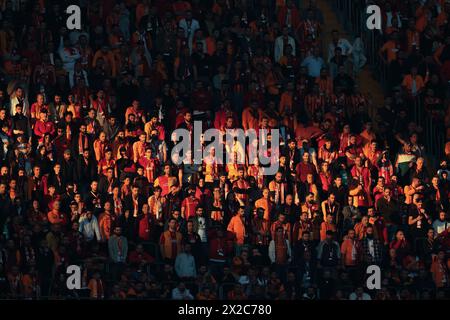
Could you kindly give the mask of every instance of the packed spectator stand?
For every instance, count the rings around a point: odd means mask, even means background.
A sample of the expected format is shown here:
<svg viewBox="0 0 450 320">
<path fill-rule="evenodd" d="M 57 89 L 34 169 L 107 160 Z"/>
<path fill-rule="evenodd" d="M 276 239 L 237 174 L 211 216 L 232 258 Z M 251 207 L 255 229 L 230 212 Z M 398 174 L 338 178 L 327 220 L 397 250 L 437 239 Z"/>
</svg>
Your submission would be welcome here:
<svg viewBox="0 0 450 320">
<path fill-rule="evenodd" d="M 81 1 L 82 30 L 67 30 L 65 10 L 70 1 L 0 0 L 0 273 L 0 299 L 51 299 L 258 300 L 405 300 L 449 299 L 449 195 L 450 125 L 449 92 L 450 70 L 450 0 L 375 0 L 188 0 L 103 0 Z M 223 133 L 237 130 L 278 130 L 280 137 L 278 153 L 279 171 L 265 176 L 262 163 L 248 161 L 248 146 L 236 142 L 230 152 L 245 164 L 221 163 L 212 151 L 198 165 L 190 154 L 180 165 L 173 160 L 175 128 L 193 131 L 195 121 L 201 121 L 203 129 L 214 128 Z M 370 92 L 361 91 L 361 70 L 370 70 L 383 87 L 383 104 L 375 103 Z M 378 4 L 382 12 L 382 30 L 368 30 L 365 26 L 367 4 Z M 366 268 L 372 264 L 381 267 L 382 287 L 378 290 L 366 289 Z M 81 266 L 81 288 L 73 291 L 67 287 L 67 266 Z M 322 9 L 334 10 L 346 31 L 328 28 Z"/>
</svg>

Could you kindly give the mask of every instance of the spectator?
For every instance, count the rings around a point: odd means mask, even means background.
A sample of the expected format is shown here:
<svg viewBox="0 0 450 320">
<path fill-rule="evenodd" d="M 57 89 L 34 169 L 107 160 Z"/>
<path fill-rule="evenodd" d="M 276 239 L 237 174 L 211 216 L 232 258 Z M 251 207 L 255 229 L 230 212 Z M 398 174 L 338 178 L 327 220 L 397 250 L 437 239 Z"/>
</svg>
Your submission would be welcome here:
<svg viewBox="0 0 450 320">
<path fill-rule="evenodd" d="M 195 260 L 191 252 L 191 246 L 188 242 L 187 244 L 185 244 L 182 252 L 177 255 L 175 262 L 175 270 L 179 278 L 182 279 L 187 280 L 195 278 L 197 275 Z"/>
<path fill-rule="evenodd" d="M 169 220 L 168 229 L 161 234 L 160 242 L 160 246 L 161 254 L 164 259 L 169 262 L 174 262 L 177 256 L 181 251 L 181 247 L 182 235 L 176 230 L 177 226 L 177 221 L 173 218 Z"/>
<path fill-rule="evenodd" d="M 108 244 L 110 256 L 113 261 L 117 263 L 124 262 L 127 256 L 128 248 L 128 244 L 127 239 L 123 236 L 121 234 L 121 228 L 119 227 L 115 227 L 114 229 L 114 233 L 110 238 L 108 241 Z"/>
<path fill-rule="evenodd" d="M 271 241 L 269 245 L 269 255 L 271 262 L 275 265 L 279 275 L 281 279 L 287 271 L 286 268 L 290 261 L 291 261 L 292 257 L 291 249 L 289 240 L 285 238 L 284 233 L 284 229 L 281 227 L 277 227 L 275 237 Z"/>
<path fill-rule="evenodd" d="M 240 207 L 237 212 L 235 216 L 232 217 L 228 226 L 227 230 L 233 233 L 234 233 L 236 241 L 235 244 L 236 255 L 240 254 L 242 248 L 245 243 L 245 242 L 247 235 L 246 224 L 245 220 L 244 215 L 245 214 L 244 207 Z"/>
<path fill-rule="evenodd" d="M 442 1 L 420 3 L 374 0 L 382 12 L 382 32 L 371 32 L 370 43 L 363 44 L 359 16 L 336 7 L 351 28 L 345 31 L 332 30 L 330 41 L 321 46 L 330 30 L 330 17 L 318 1 L 138 1 L 94 0 L 81 3 L 83 30 L 67 30 L 61 9 L 51 2 L 30 0 L 24 5 L 3 0 L 1 8 L 0 43 L 0 141 L 0 296 L 7 298 L 71 298 L 76 294 L 65 289 L 64 267 L 84 261 L 82 282 L 93 299 L 171 299 L 173 291 L 176 298 L 221 299 L 319 299 L 368 298 L 361 290 L 367 265 L 378 264 L 385 272 L 383 287 L 373 299 L 444 298 L 447 255 L 437 254 L 449 247 L 449 229 L 446 224 L 449 208 L 450 111 L 446 106 L 450 65 L 448 17 L 450 6 Z M 192 261 L 189 276 L 196 275 L 192 289 L 179 286 L 178 267 Z M 374 70 L 382 90 L 378 93 L 363 64 Z M 242 139 L 242 130 L 257 132 L 257 139 Z M 216 128 L 218 136 L 209 140 L 210 128 Z M 226 143 L 227 130 L 234 139 Z M 191 255 L 181 249 L 190 245 Z M 182 145 L 193 144 L 180 153 Z M 270 134 L 260 137 L 263 128 Z M 253 151 L 262 157 L 251 158 Z"/>
<path fill-rule="evenodd" d="M 91 241 L 95 239 L 98 241 L 102 240 L 101 239 L 101 235 L 99 225 L 96 217 L 94 216 L 92 211 L 88 211 L 80 218 L 79 223 L 79 232 L 81 232 L 87 241 Z"/>
<path fill-rule="evenodd" d="M 178 286 L 172 290 L 172 299 L 175 300 L 193 300 L 194 298 L 183 282 L 180 282 Z"/>
<path fill-rule="evenodd" d="M 358 288 L 354 291 L 356 292 L 352 292 L 349 297 L 349 300 L 364 300 L 362 301 L 372 300 L 371 296 L 367 293 L 363 291 L 365 290 L 361 287 Z"/>
</svg>

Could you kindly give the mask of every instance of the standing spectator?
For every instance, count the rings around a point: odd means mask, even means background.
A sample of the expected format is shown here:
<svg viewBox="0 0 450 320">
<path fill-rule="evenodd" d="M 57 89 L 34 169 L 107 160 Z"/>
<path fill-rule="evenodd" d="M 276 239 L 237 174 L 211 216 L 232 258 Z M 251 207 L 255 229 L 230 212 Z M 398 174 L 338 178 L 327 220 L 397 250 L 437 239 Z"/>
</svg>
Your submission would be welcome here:
<svg viewBox="0 0 450 320">
<path fill-rule="evenodd" d="M 326 269 L 331 269 L 335 273 L 336 269 L 339 264 L 341 257 L 340 248 L 338 243 L 332 239 L 334 234 L 333 231 L 329 230 L 326 233 L 326 238 L 320 242 L 317 248 L 317 253 L 318 267 Z"/>
<path fill-rule="evenodd" d="M 271 241 L 269 245 L 269 256 L 277 271 L 278 276 L 284 281 L 287 275 L 287 265 L 291 262 L 292 254 L 290 245 L 289 240 L 285 238 L 284 234 L 284 230 L 282 227 L 278 227 L 275 231 L 276 231 L 275 237 Z"/>
<path fill-rule="evenodd" d="M 247 236 L 248 236 L 247 231 L 245 217 L 245 212 L 244 207 L 239 207 L 238 211 L 237 212 L 231 219 L 228 225 L 227 230 L 231 232 L 235 235 L 236 242 L 235 243 L 235 249 L 236 255 L 239 255 L 245 243 Z"/>
<path fill-rule="evenodd" d="M 118 275 L 123 268 L 127 258 L 128 252 L 128 241 L 126 237 L 122 235 L 122 231 L 121 227 L 116 226 L 114 229 L 114 234 L 109 238 L 108 242 L 108 246 L 109 256 L 112 262 L 113 276 L 116 280 Z"/>
<path fill-rule="evenodd" d="M 168 230 L 162 233 L 160 239 L 160 249 L 162 257 L 166 262 L 173 264 L 178 254 L 181 250 L 182 234 L 176 230 L 177 226 L 177 222 L 175 218 L 170 218 L 168 225 Z"/>
<path fill-rule="evenodd" d="M 183 251 L 179 254 L 177 256 L 175 260 L 175 270 L 179 278 L 186 280 L 191 280 L 196 277 L 197 273 L 196 267 L 195 260 L 191 252 L 191 245 L 187 242 L 183 247 Z"/>
<path fill-rule="evenodd" d="M 79 232 L 81 232 L 87 241 L 91 241 L 95 240 L 100 241 L 101 239 L 101 235 L 99 226 L 97 218 L 94 216 L 92 211 L 88 211 L 80 218 L 79 223 Z"/>
<path fill-rule="evenodd" d="M 374 227 L 370 225 L 367 228 L 365 236 L 361 241 L 362 256 L 362 260 L 365 264 L 370 265 L 376 265 L 380 266 L 383 261 L 383 254 L 384 250 L 383 243 L 379 240 L 374 231 Z"/>
</svg>

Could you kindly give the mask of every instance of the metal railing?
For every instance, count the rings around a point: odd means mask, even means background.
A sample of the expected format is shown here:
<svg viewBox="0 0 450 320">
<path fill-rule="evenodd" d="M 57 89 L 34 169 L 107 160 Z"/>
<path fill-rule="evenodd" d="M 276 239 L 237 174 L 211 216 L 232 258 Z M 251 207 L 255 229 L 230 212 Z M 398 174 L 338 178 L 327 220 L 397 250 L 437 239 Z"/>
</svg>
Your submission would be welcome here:
<svg viewBox="0 0 450 320">
<path fill-rule="evenodd" d="M 383 87 L 386 90 L 387 68 L 381 59 L 378 53 L 384 42 L 384 35 L 379 31 L 366 29 L 365 22 L 367 18 L 365 1 L 361 0 L 329 0 L 330 5 L 334 10 L 345 29 L 355 37 L 360 37 L 365 46 L 365 52 L 367 60 L 367 64 L 371 67 L 375 77 Z"/>
<path fill-rule="evenodd" d="M 381 58 L 379 54 L 379 50 L 383 45 L 386 39 L 382 32 L 378 30 L 368 30 L 365 22 L 367 18 L 366 9 L 366 5 L 364 0 L 328 0 L 329 4 L 333 8 L 341 23 L 348 32 L 356 37 L 361 37 L 364 46 L 368 65 L 371 69 L 373 76 L 380 84 L 385 94 L 391 90 L 388 80 L 388 67 Z M 423 129 L 422 134 L 423 142 L 425 146 L 429 164 L 433 167 L 437 166 L 439 159 L 443 158 L 446 139 L 445 126 L 434 120 L 424 107 L 424 100 L 422 94 L 413 99 L 411 110 L 414 122 Z"/>
</svg>

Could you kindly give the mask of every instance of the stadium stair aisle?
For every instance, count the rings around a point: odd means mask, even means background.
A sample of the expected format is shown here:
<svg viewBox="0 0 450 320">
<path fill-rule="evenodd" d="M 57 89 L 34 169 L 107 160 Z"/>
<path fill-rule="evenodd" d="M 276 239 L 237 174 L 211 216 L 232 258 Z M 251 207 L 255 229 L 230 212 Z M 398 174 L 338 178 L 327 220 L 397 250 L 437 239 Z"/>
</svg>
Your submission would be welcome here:
<svg viewBox="0 0 450 320">
<path fill-rule="evenodd" d="M 369 107 L 369 114 L 371 118 L 375 120 L 373 124 L 375 128 L 377 122 L 374 118 L 377 108 L 384 103 L 384 92 L 382 86 L 374 77 L 370 66 L 367 63 L 364 68 L 360 72 L 356 80 L 356 82 L 360 87 L 361 92 L 371 98 L 371 104 Z M 324 17 L 325 24 L 322 31 L 323 46 L 323 50 L 327 50 L 327 46 L 331 39 L 331 31 L 335 29 L 339 30 L 340 34 L 348 39 L 352 44 L 354 36 L 347 31 L 340 22 L 337 15 L 328 0 L 317 0 L 317 7 L 321 10 Z M 432 168 L 436 165 L 434 157 L 425 156 L 426 166 L 431 176 L 432 173 Z"/>
<path fill-rule="evenodd" d="M 383 90 L 380 84 L 373 76 L 368 65 L 366 65 L 360 72 L 356 80 L 362 93 L 367 94 L 371 99 L 371 107 L 368 114 L 373 118 L 376 113 L 377 106 L 384 104 L 384 97 Z M 331 40 L 331 31 L 335 29 L 339 30 L 340 34 L 348 39 L 353 44 L 353 35 L 349 34 L 340 23 L 336 14 L 330 5 L 327 0 L 317 0 L 317 7 L 321 10 L 324 17 L 325 24 L 322 29 L 323 49 L 326 57 L 327 52 L 326 52 L 328 44 Z"/>
</svg>

